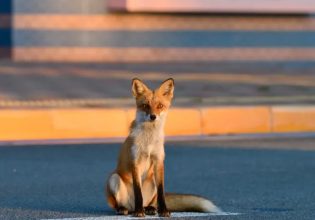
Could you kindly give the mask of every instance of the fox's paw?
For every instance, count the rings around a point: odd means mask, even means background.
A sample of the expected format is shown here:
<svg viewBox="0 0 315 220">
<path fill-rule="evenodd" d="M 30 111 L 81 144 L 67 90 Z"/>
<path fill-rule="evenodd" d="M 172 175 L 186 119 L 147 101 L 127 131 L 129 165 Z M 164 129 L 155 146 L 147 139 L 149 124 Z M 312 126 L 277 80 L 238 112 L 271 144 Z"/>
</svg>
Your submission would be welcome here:
<svg viewBox="0 0 315 220">
<path fill-rule="evenodd" d="M 136 217 L 145 217 L 145 213 L 143 209 L 142 210 L 138 210 L 133 213 L 133 216 Z"/>
<path fill-rule="evenodd" d="M 116 213 L 119 215 L 128 215 L 128 209 L 124 207 L 119 207 L 116 209 Z"/>
<path fill-rule="evenodd" d="M 167 210 L 162 210 L 160 211 L 159 209 L 159 216 L 162 217 L 170 217 L 171 215 L 171 213 Z"/>
<path fill-rule="evenodd" d="M 145 206 L 145 214 L 148 215 L 156 215 L 157 213 L 157 209 L 155 207 L 151 206 L 147 206 L 146 208 Z"/>
</svg>

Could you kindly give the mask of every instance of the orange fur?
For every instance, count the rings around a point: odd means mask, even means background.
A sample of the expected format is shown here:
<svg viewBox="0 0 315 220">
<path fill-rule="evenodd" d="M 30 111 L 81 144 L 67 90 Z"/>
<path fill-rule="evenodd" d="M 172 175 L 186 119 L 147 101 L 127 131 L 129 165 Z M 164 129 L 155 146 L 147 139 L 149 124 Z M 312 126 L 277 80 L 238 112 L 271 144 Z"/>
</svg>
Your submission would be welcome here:
<svg viewBox="0 0 315 220">
<path fill-rule="evenodd" d="M 167 209 L 166 204 L 177 210 L 181 209 L 173 202 L 178 203 L 178 197 L 173 195 L 165 197 L 170 200 L 165 202 L 164 187 L 164 126 L 167 113 L 172 101 L 174 89 L 174 79 L 169 79 L 163 82 L 160 87 L 154 90 L 150 90 L 145 84 L 138 79 L 134 79 L 132 83 L 132 92 L 136 100 L 137 111 L 135 120 L 131 124 L 129 134 L 121 148 L 116 169 L 111 175 L 108 180 L 106 189 L 109 206 L 115 209 L 120 213 L 134 212 L 135 217 L 144 217 L 144 208 L 149 206 L 158 208 L 160 216 L 167 217 L 170 215 Z M 187 203 L 179 203 L 183 206 L 181 210 L 189 210 Z M 194 198 L 193 201 L 202 201 L 191 196 L 187 198 Z M 190 210 L 201 210 L 193 206 Z"/>
</svg>

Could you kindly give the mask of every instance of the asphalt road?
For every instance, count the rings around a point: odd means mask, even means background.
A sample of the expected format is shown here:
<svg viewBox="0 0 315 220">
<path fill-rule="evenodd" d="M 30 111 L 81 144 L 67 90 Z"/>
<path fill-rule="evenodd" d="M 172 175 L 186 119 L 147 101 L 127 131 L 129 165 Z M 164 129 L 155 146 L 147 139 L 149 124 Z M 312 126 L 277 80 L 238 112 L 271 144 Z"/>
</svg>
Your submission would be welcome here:
<svg viewBox="0 0 315 220">
<path fill-rule="evenodd" d="M 205 219 L 315 219 L 315 147 L 311 147 L 315 143 L 315 139 L 309 138 L 299 139 L 253 140 L 204 142 L 168 143 L 166 149 L 166 190 L 173 192 L 195 193 L 209 198 L 226 212 L 239 213 L 241 215 L 211 216 L 206 216 Z M 108 207 L 104 199 L 103 186 L 108 174 L 114 169 L 119 147 L 118 144 L 93 144 L 89 145 L 77 145 L 0 147 L 0 219 L 38 219 L 103 216 L 115 214 Z"/>
</svg>

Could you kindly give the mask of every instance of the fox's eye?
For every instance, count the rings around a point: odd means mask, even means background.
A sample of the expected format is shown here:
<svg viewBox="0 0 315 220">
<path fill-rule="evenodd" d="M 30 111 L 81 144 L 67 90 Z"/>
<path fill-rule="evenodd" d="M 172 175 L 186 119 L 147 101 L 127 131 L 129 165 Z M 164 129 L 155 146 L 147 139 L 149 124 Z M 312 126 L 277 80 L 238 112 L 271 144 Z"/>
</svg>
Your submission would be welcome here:
<svg viewBox="0 0 315 220">
<path fill-rule="evenodd" d="M 158 107 L 158 109 L 162 109 L 164 107 L 163 104 L 159 104 Z"/>
<path fill-rule="evenodd" d="M 142 107 L 143 109 L 147 109 L 148 107 L 148 105 L 147 104 L 143 104 Z"/>
</svg>

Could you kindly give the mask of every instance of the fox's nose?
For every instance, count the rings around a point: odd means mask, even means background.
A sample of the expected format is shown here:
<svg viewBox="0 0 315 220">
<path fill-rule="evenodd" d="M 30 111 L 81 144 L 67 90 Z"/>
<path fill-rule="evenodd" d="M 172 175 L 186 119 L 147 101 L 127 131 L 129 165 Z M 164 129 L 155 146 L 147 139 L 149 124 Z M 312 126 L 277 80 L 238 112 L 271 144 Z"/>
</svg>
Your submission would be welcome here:
<svg viewBox="0 0 315 220">
<path fill-rule="evenodd" d="M 156 118 L 156 115 L 152 114 L 151 113 L 150 118 L 153 122 Z"/>
</svg>

